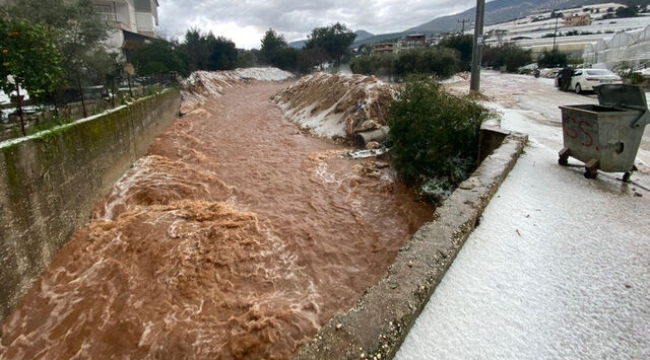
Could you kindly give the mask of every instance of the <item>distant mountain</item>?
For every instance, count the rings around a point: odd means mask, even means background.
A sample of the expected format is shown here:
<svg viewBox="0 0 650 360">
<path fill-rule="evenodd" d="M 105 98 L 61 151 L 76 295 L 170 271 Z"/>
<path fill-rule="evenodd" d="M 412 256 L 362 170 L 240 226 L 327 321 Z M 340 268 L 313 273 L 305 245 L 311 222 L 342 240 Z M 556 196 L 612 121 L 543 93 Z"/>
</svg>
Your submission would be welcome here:
<svg viewBox="0 0 650 360">
<path fill-rule="evenodd" d="M 496 0 L 485 3 L 485 9 L 484 26 L 487 26 L 499 23 L 513 20 L 537 13 L 609 2 L 611 0 Z M 384 34 L 378 35 L 361 40 L 358 38 L 352 46 L 355 48 L 363 44 L 374 44 L 392 39 L 405 37 L 407 35 L 417 33 L 429 35 L 451 32 L 460 32 L 462 26 L 458 22 L 459 19 L 470 19 L 471 23 L 465 24 L 465 29 L 471 29 L 475 20 L 476 8 L 474 7 L 463 12 L 452 15 L 440 17 L 421 25 L 413 27 L 399 33 Z"/>
<path fill-rule="evenodd" d="M 485 11 L 484 26 L 492 25 L 517 19 L 536 13 L 545 12 L 549 12 L 558 9 L 564 9 L 608 2 L 604 0 L 498 0 L 485 3 Z M 465 28 L 473 28 L 473 23 L 475 19 L 476 9 L 475 7 L 461 13 L 448 16 L 441 17 L 424 24 L 408 29 L 403 33 L 424 33 L 431 34 L 435 33 L 456 32 L 461 31 L 458 19 L 471 19 L 471 24 Z"/>
<path fill-rule="evenodd" d="M 302 49 L 304 46 L 307 40 L 299 40 L 297 41 L 290 42 L 288 43 L 289 47 L 291 47 L 297 49 Z"/>
<path fill-rule="evenodd" d="M 354 32 L 357 35 L 355 41 L 361 41 L 374 36 L 374 35 L 364 30 L 358 30 Z"/>
</svg>

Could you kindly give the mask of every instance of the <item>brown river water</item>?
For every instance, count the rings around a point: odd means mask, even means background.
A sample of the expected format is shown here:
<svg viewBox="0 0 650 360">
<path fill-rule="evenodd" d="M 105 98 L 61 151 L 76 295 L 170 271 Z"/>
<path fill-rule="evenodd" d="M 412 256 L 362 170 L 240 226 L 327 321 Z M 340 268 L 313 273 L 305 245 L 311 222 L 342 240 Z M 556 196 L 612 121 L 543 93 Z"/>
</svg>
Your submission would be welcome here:
<svg viewBox="0 0 650 360">
<path fill-rule="evenodd" d="M 96 208 L 89 224 L 75 233 L 1 328 L 0 359 L 290 359 L 330 318 L 351 308 L 365 289 L 378 281 L 410 235 L 433 216 L 431 207 L 415 201 L 413 194 L 396 181 L 393 172 L 375 159 L 352 160 L 342 155 L 349 148 L 313 137 L 286 120 L 269 98 L 289 83 L 256 83 L 229 89 L 224 96 L 209 100 L 203 107 L 178 120 L 150 146 L 149 155 L 139 160 Z"/>
</svg>

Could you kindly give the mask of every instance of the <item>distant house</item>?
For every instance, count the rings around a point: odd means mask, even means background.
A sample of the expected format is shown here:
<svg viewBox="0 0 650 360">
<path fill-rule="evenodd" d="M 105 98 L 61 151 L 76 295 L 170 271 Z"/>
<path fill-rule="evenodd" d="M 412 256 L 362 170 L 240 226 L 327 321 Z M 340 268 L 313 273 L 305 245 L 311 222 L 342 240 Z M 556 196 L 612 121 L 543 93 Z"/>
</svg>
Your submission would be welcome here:
<svg viewBox="0 0 650 360">
<path fill-rule="evenodd" d="M 392 53 L 396 52 L 396 44 L 392 43 L 378 43 L 380 44 L 375 44 L 373 48 L 373 54 L 381 54 Z"/>
<path fill-rule="evenodd" d="M 403 47 L 402 45 L 403 50 L 410 50 L 414 49 L 425 48 L 426 46 L 426 35 L 422 34 L 411 34 L 413 35 L 408 35 L 403 42 Z"/>
<path fill-rule="evenodd" d="M 591 25 L 591 21 L 592 21 L 590 14 L 573 14 L 575 15 L 567 16 L 563 17 L 563 25 L 564 27 L 587 26 Z"/>
<path fill-rule="evenodd" d="M 159 25 L 158 14 L 158 9 L 159 5 L 158 0 L 92 0 L 95 12 L 99 15 L 102 20 L 106 21 L 111 28 L 109 39 L 107 41 L 107 46 L 118 51 L 128 59 L 131 50 L 155 38 L 155 28 Z"/>
</svg>

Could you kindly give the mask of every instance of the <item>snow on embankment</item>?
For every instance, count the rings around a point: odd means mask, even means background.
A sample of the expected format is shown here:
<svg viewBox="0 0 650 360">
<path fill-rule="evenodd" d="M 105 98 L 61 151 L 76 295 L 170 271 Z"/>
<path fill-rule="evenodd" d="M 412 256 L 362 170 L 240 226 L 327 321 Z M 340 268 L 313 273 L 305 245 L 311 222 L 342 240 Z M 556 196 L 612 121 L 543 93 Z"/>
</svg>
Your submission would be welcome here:
<svg viewBox="0 0 650 360">
<path fill-rule="evenodd" d="M 293 74 L 276 68 L 241 68 L 230 71 L 218 71 L 214 72 L 200 71 L 194 72 L 186 80 L 182 82 L 182 98 L 181 113 L 186 114 L 205 103 L 208 98 L 221 96 L 228 88 L 252 81 L 282 81 L 293 77 Z"/>
<path fill-rule="evenodd" d="M 350 75 L 335 75 L 324 73 L 318 73 L 303 77 L 300 81 L 277 94 L 273 99 L 283 111 L 285 116 L 303 128 L 308 129 L 320 137 L 333 139 L 338 138 L 350 138 L 359 133 L 380 128 L 386 125 L 386 117 L 389 105 L 394 98 L 394 93 L 390 85 L 378 80 L 374 76 Z"/>
</svg>

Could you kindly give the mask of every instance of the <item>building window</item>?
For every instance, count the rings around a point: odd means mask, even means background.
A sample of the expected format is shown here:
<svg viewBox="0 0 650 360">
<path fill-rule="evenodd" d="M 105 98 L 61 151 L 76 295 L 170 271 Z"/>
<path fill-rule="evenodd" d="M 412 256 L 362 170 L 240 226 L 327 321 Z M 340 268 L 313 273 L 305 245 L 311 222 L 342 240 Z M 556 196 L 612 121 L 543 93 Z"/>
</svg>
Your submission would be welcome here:
<svg viewBox="0 0 650 360">
<path fill-rule="evenodd" d="M 136 11 L 143 12 L 150 12 L 152 11 L 152 7 L 151 0 L 135 0 L 135 7 Z"/>
</svg>

